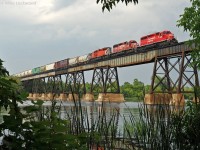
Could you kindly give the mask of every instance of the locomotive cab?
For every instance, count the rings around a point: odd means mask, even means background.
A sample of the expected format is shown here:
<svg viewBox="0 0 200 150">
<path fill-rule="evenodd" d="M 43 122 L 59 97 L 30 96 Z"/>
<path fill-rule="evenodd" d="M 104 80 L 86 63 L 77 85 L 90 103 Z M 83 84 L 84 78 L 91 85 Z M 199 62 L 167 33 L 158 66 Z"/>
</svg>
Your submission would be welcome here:
<svg viewBox="0 0 200 150">
<path fill-rule="evenodd" d="M 162 34 L 164 35 L 167 40 L 167 41 L 177 43 L 178 42 L 176 38 L 175 39 L 174 34 L 169 31 L 163 31 Z"/>
</svg>

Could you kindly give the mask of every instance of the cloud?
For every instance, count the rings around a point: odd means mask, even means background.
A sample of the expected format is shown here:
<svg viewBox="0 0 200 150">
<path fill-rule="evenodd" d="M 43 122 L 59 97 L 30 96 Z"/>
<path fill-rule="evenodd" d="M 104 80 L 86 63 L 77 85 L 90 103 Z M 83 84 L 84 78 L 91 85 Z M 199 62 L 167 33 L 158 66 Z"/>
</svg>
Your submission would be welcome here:
<svg viewBox="0 0 200 150">
<path fill-rule="evenodd" d="M 131 4 L 127 6 L 121 3 L 114 8 L 110 13 L 106 11 L 102 14 L 101 5 L 97 5 L 95 0 L 76 0 L 72 1 L 64 0 L 24 0 L 24 1 L 36 2 L 36 5 L 25 5 L 21 6 L 17 5 L 0 5 L 0 17 L 1 21 L 0 28 L 0 38 L 1 42 L 0 47 L 0 53 L 2 57 L 6 62 L 5 65 L 11 73 L 15 73 L 41 65 L 47 64 L 51 62 L 70 57 L 86 54 L 98 48 L 106 46 L 111 46 L 119 42 L 134 39 L 139 41 L 140 37 L 153 32 L 167 29 L 171 30 L 180 41 L 187 40 L 189 36 L 176 26 L 179 15 L 183 13 L 184 7 L 188 6 L 189 2 L 186 0 L 176 1 L 170 0 L 166 1 L 154 0 L 150 1 L 146 0 L 140 0 L 138 5 Z M 4 0 L 14 2 L 23 0 Z"/>
</svg>

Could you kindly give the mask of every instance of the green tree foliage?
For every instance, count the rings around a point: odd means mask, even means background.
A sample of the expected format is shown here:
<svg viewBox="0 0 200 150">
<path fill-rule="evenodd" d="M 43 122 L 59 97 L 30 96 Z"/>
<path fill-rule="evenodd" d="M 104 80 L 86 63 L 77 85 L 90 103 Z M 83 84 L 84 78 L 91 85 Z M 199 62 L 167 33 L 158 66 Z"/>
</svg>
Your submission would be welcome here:
<svg viewBox="0 0 200 150">
<path fill-rule="evenodd" d="M 122 95 L 123 93 L 125 97 L 128 98 L 135 98 L 139 100 L 143 100 L 144 94 L 144 84 L 140 81 L 138 79 L 134 79 L 133 83 L 132 84 L 128 82 L 126 82 L 120 87 Z"/>
<path fill-rule="evenodd" d="M 195 44 L 195 48 L 192 54 L 193 59 L 194 57 L 195 62 L 198 66 L 200 69 L 200 1 L 198 0 L 190 0 L 191 4 L 191 6 L 184 9 L 184 12 L 181 16 L 180 14 L 180 19 L 178 21 L 178 25 L 179 27 L 183 27 L 184 31 L 188 31 L 190 33 L 190 37 L 193 39 L 189 41 L 190 46 L 193 42 Z"/>
<path fill-rule="evenodd" d="M 103 5 L 102 8 L 103 13 L 106 8 L 109 12 L 113 7 L 114 5 L 115 7 L 117 3 L 118 4 L 120 2 L 125 3 L 127 5 L 130 3 L 138 4 L 138 0 L 97 0 L 96 2 L 98 3 L 96 4 L 101 3 Z"/>
<path fill-rule="evenodd" d="M 180 115 L 175 115 L 172 119 L 173 122 L 172 123 L 174 131 L 173 134 L 173 139 L 175 142 L 178 148 L 178 149 L 185 150 L 196 150 L 200 149 L 200 109 L 200 104 L 196 104 L 190 101 L 188 101 L 186 105 L 186 109 L 184 113 Z"/>
</svg>

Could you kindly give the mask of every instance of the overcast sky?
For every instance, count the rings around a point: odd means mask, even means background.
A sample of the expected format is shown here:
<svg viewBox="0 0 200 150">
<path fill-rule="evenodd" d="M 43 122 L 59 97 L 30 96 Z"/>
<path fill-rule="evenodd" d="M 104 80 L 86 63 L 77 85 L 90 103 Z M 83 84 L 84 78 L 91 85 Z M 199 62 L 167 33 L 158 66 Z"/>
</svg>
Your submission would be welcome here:
<svg viewBox="0 0 200 150">
<path fill-rule="evenodd" d="M 183 12 L 185 7 L 189 5 L 189 0 L 139 0 L 139 5 L 130 4 L 129 6 L 125 6 L 125 4 L 119 4 L 110 12 L 106 11 L 102 14 L 101 5 L 96 5 L 96 0 L 14 0 L 0 0 L 0 58 L 5 61 L 4 65 L 11 74 L 17 73 L 53 62 L 70 57 L 83 55 L 91 52 L 94 50 L 107 46 L 111 46 L 117 43 L 133 39 L 137 40 L 139 42 L 140 37 L 156 31 L 161 31 L 166 29 L 172 31 L 175 35 L 178 41 L 184 41 L 189 39 L 188 34 L 176 26 L 178 18 Z M 119 73 L 120 83 L 127 81 L 132 82 L 135 77 L 146 83 L 150 83 L 152 72 L 152 64 L 148 65 L 136 66 L 125 68 L 118 68 Z M 85 74 L 88 81 L 91 80 L 91 72 Z"/>
</svg>

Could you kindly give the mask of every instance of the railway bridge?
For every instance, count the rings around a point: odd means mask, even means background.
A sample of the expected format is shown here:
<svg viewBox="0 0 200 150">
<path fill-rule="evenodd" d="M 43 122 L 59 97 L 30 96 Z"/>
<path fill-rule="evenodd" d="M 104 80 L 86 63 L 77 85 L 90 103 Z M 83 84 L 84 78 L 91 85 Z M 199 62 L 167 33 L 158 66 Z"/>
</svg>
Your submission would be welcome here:
<svg viewBox="0 0 200 150">
<path fill-rule="evenodd" d="M 85 101 L 94 101 L 94 93 L 99 93 L 97 101 L 101 101 L 124 102 L 124 95 L 120 93 L 118 73 L 118 69 L 121 67 L 125 67 L 150 63 L 154 63 L 154 67 L 152 69 L 151 88 L 149 93 L 145 95 L 145 103 L 150 104 L 168 103 L 171 104 L 184 104 L 184 98 L 183 94 L 187 92 L 194 93 L 194 91 L 185 91 L 185 87 L 188 86 L 194 87 L 199 86 L 199 82 L 197 68 L 191 57 L 191 52 L 195 47 L 195 45 L 188 46 L 185 41 L 175 44 L 156 48 L 140 47 L 135 50 L 129 50 L 118 53 L 114 53 L 110 55 L 104 56 L 82 63 L 77 64 L 67 67 L 48 71 L 36 74 L 21 77 L 21 80 L 25 88 L 29 93 L 29 99 L 33 99 L 50 100 L 54 99 L 65 100 L 73 100 L 82 99 Z M 90 92 L 86 94 L 85 78 L 83 73 L 89 70 L 93 70 L 93 75 L 91 81 L 91 85 Z M 163 88 L 162 91 L 158 91 L 157 89 L 160 84 Z"/>
</svg>

